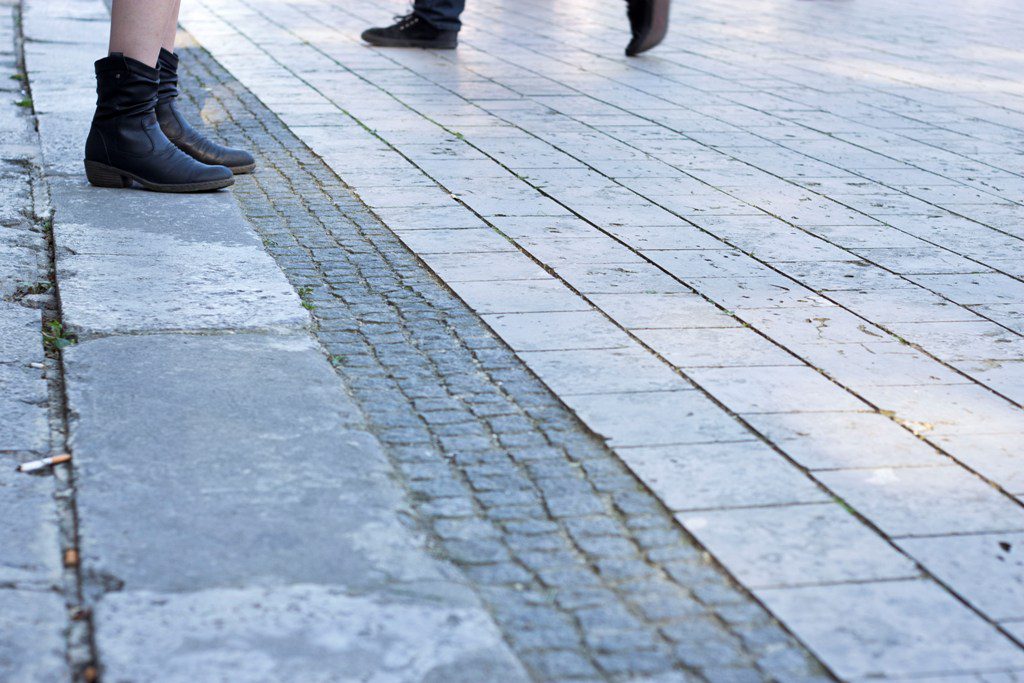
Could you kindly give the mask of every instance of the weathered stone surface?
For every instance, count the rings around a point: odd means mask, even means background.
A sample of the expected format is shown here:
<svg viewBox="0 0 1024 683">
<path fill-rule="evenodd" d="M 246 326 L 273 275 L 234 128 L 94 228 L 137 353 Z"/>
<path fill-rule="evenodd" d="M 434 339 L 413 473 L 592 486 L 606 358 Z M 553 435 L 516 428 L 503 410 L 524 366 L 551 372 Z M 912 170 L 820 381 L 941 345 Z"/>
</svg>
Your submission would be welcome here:
<svg viewBox="0 0 1024 683">
<path fill-rule="evenodd" d="M 60 578 L 60 555 L 53 478 L 46 476 L 32 475 L 14 472 L 19 458 L 0 455 L 0 519 L 4 520 L 0 527 L 0 584 L 30 585 L 35 588 L 55 587 Z"/>
<path fill-rule="evenodd" d="M 918 560 L 931 572 L 977 609 L 999 621 L 1013 619 L 1024 620 L 1024 533 L 1010 533 L 945 536 L 899 539 L 897 544 Z"/>
<path fill-rule="evenodd" d="M 752 436 L 744 426 L 722 411 L 700 392 L 689 389 L 680 391 L 619 393 L 613 394 L 576 395 L 566 397 L 567 402 L 593 430 L 606 437 L 612 445 L 618 447 L 705 443 L 720 441 L 736 441 L 748 439 Z"/>
<path fill-rule="evenodd" d="M 671 510 L 698 510 L 818 502 L 827 501 L 827 495 L 799 470 L 786 462 L 764 444 L 756 441 L 735 441 L 737 442 L 619 449 L 619 454 L 629 467 L 654 490 Z"/>
<path fill-rule="evenodd" d="M 519 664 L 507 653 L 490 618 L 471 602 L 461 605 L 457 596 L 442 594 L 432 599 L 401 588 L 387 595 L 350 595 L 338 587 L 299 585 L 279 588 L 224 588 L 188 593 L 129 592 L 114 594 L 103 601 L 96 613 L 98 646 L 104 655 L 105 669 L 118 680 L 179 682 L 244 680 L 253 682 L 304 681 L 326 683 L 343 679 L 373 682 L 473 683 L 479 681 L 506 681 L 516 683 L 528 681 Z"/>
<path fill-rule="evenodd" d="M 374 440 L 361 430 L 360 417 L 321 354 L 306 336 L 229 335 L 213 336 L 159 335 L 111 338 L 82 343 L 67 352 L 69 404 L 76 418 L 72 425 L 84 561 L 88 571 L 113 577 L 130 589 L 181 590 L 248 583 L 334 583 L 342 580 L 366 588 L 393 579 L 436 577 L 436 568 L 420 562 L 396 516 L 404 506 L 397 491 L 386 484 L 389 468 Z"/>
<path fill-rule="evenodd" d="M 816 475 L 828 487 L 854 508 L 863 512 L 886 533 L 893 536 L 907 536 L 1018 530 L 1024 530 L 1024 510 L 988 483 L 956 466 L 921 468 L 881 468 L 858 470 L 841 470 L 821 472 Z"/>
<path fill-rule="evenodd" d="M 754 588 L 917 577 L 919 572 L 911 561 L 835 503 L 792 505 L 681 513 L 679 519 L 744 585 Z"/>
<path fill-rule="evenodd" d="M 64 657 L 65 642 L 64 633 L 66 614 L 62 598 L 55 592 L 6 589 L 0 589 L 0 647 L 0 680 L 16 683 L 64 683 L 71 679 Z"/>
<path fill-rule="evenodd" d="M 0 447 L 0 451 L 43 451 L 49 446 L 49 428 L 47 418 L 47 387 L 42 375 L 42 370 L 21 365 L 0 364 Z"/>
<path fill-rule="evenodd" d="M 39 310 L 26 307 L 0 300 L 0 363 L 8 364 L 12 363 L 26 365 L 31 362 L 41 362 L 44 356 L 41 315 Z"/>
<path fill-rule="evenodd" d="M 763 589 L 756 593 L 773 612 L 800 634 L 803 641 L 844 680 L 869 677 L 934 674 L 961 671 L 992 671 L 1024 667 L 1024 653 L 991 625 L 934 584 L 923 580 L 912 580 L 797 588 Z M 836 614 L 842 614 L 842 628 L 836 628 Z"/>
<path fill-rule="evenodd" d="M 186 330 L 302 329 L 309 318 L 298 305 L 298 298 L 244 222 L 229 194 L 182 195 L 147 193 L 141 190 L 113 192 L 88 186 L 78 180 L 53 183 L 53 200 L 57 210 L 54 235 L 58 246 L 57 275 L 60 282 L 65 324 L 80 335 Z"/>
</svg>

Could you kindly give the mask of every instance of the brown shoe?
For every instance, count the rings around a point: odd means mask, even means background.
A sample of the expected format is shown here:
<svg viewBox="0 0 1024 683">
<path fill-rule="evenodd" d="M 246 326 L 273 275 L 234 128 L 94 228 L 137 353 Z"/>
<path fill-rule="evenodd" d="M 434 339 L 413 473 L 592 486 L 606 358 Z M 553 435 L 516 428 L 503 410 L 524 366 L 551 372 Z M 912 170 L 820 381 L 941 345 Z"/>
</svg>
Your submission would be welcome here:
<svg viewBox="0 0 1024 683">
<path fill-rule="evenodd" d="M 627 0 L 627 8 L 633 36 L 625 51 L 626 56 L 635 56 L 656 46 L 662 42 L 668 30 L 670 0 Z"/>
</svg>

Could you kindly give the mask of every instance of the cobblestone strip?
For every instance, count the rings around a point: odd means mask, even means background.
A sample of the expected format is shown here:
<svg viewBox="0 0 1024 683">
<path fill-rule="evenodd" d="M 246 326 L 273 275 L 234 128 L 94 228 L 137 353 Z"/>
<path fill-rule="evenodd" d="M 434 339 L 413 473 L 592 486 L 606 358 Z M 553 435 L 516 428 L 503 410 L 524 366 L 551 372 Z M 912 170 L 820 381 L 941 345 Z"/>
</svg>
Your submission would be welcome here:
<svg viewBox="0 0 1024 683">
<path fill-rule="evenodd" d="M 814 680 L 828 677 L 767 613 L 724 575 L 674 522 L 668 513 L 455 296 L 448 292 L 387 228 L 378 222 L 325 165 L 304 147 L 268 110 L 200 50 L 181 50 L 185 88 L 212 127 L 229 141 L 255 148 L 260 163 L 257 175 L 241 178 L 235 194 L 270 250 L 304 298 L 317 323 L 317 334 L 401 471 L 421 522 L 435 541 L 437 552 L 457 563 L 478 588 L 513 647 L 538 680 L 624 679 L 642 675 L 664 680 Z"/>
</svg>

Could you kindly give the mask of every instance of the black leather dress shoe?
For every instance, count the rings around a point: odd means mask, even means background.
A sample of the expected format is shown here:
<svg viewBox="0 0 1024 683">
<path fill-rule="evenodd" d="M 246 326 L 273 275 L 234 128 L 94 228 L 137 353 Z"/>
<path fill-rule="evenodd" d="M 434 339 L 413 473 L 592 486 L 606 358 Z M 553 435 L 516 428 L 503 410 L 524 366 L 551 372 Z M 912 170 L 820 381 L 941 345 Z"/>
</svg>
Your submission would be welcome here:
<svg viewBox="0 0 1024 683">
<path fill-rule="evenodd" d="M 666 35 L 669 21 L 669 10 L 670 0 L 627 0 L 627 11 L 633 36 L 625 51 L 627 56 L 636 56 L 660 44 Z"/>
<path fill-rule="evenodd" d="M 414 47 L 436 49 L 454 49 L 457 45 L 457 37 L 458 31 L 438 29 L 413 13 L 400 17 L 396 17 L 396 23 L 387 27 L 368 29 L 362 33 L 361 38 L 372 45 L 386 47 Z"/>
</svg>

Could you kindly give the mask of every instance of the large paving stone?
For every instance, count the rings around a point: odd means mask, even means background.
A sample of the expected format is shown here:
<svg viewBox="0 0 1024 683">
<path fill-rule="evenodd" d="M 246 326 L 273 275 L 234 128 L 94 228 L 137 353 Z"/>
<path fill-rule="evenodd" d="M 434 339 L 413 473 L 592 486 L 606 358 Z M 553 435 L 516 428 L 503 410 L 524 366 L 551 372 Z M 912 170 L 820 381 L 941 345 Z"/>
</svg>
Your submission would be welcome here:
<svg viewBox="0 0 1024 683">
<path fill-rule="evenodd" d="M 751 432 L 698 391 L 688 389 L 676 391 L 575 395 L 563 397 L 593 431 L 607 438 L 612 447 L 647 446 L 706 443 L 720 441 L 738 441 L 752 438 Z"/>
<path fill-rule="evenodd" d="M 32 585 L 36 588 L 56 585 L 60 578 L 60 551 L 55 502 L 53 498 L 53 478 L 48 476 L 36 476 L 14 472 L 17 458 L 0 455 L 0 518 L 3 522 L 0 526 L 0 584 Z"/>
<path fill-rule="evenodd" d="M 178 590 L 259 582 L 379 584 L 391 575 L 435 576 L 403 555 L 412 549 L 396 518 L 405 505 L 396 489 L 386 485 L 389 468 L 375 441 L 361 430 L 358 414 L 328 364 L 309 339 L 304 336 L 236 335 L 216 336 L 159 335 L 142 338 L 108 338 L 80 344 L 67 352 L 69 403 L 73 416 L 71 442 L 75 455 L 84 562 L 89 572 L 115 577 L 129 589 Z"/>
<path fill-rule="evenodd" d="M 999 533 L 995 534 L 963 535 L 900 539 L 897 544 L 977 609 L 997 620 L 1010 619 L 1024 619 L 1024 533 Z"/>
<path fill-rule="evenodd" d="M 822 502 L 829 499 L 808 477 L 763 443 L 755 441 L 735 441 L 722 443 L 664 446 L 618 449 L 620 457 L 659 497 L 670 509 L 680 511 Z"/>
<path fill-rule="evenodd" d="M 398 592 L 382 596 L 347 595 L 342 589 L 306 585 L 284 588 L 218 589 L 188 594 L 146 593 L 116 593 L 102 603 L 96 613 L 98 642 L 106 671 L 113 680 L 181 682 L 204 681 L 246 681 L 250 683 L 295 681 L 327 683 L 342 680 L 388 683 L 475 683 L 488 680 L 515 683 L 527 680 L 518 664 L 504 648 L 499 633 L 484 612 L 452 595 L 427 600 Z"/>
<path fill-rule="evenodd" d="M 994 531 L 1024 530 L 1024 511 L 1012 499 L 972 474 L 956 466 L 822 471 L 815 475 L 837 495 L 869 519 L 886 534 L 893 536 L 939 535 L 953 533 L 976 533 Z"/>
<path fill-rule="evenodd" d="M 40 370 L 20 365 L 0 364 L 0 451 L 42 451 L 49 447 L 49 431 L 47 411 L 47 386 Z"/>
<path fill-rule="evenodd" d="M 64 657 L 65 644 L 64 631 L 66 616 L 63 601 L 59 595 L 53 592 L 0 589 L 0 679 L 6 683 L 64 683 L 71 679 Z"/>
<path fill-rule="evenodd" d="M 793 505 L 682 513 L 678 516 L 686 528 L 745 585 L 752 588 L 916 577 L 920 574 L 911 561 L 889 545 L 884 539 L 838 505 L 830 502 L 818 505 Z"/>
<path fill-rule="evenodd" d="M 422 656 L 415 667 L 403 658 L 417 633 L 424 653 L 443 653 L 443 644 L 474 634 L 458 651 L 471 653 L 481 642 L 483 629 L 456 625 L 490 621 L 452 569 L 431 559 L 402 520 L 411 513 L 376 440 L 363 430 L 361 417 L 317 347 L 304 335 L 254 335 L 113 337 L 81 343 L 66 354 L 84 574 L 88 591 L 98 605 L 95 620 L 100 656 L 113 680 L 168 680 L 202 679 L 237 680 L 237 666 L 246 672 L 244 680 L 328 680 L 346 659 L 356 666 L 356 651 L 369 652 L 358 666 L 428 672 L 437 666 L 472 669 L 454 655 Z M 493 637 L 479 667 L 500 666 L 511 681 L 518 675 L 500 639 Z M 396 607 L 374 611 L 381 590 L 395 596 Z"/>
<path fill-rule="evenodd" d="M 925 580 L 909 580 L 761 590 L 755 592 L 780 619 L 800 636 L 804 643 L 843 680 L 875 677 L 940 674 L 964 671 L 995 671 L 1024 666 L 1024 653 L 991 625 L 932 582 Z"/>
<path fill-rule="evenodd" d="M 41 362 L 44 357 L 40 311 L 4 301 L 0 301 L 0 363 L 13 363 L 26 364 L 30 362 Z"/>
<path fill-rule="evenodd" d="M 56 209 L 55 238 L 58 248 L 57 263 L 65 324 L 81 336 L 178 330 L 302 328 L 309 318 L 299 305 L 298 298 L 240 214 L 230 194 L 176 195 L 124 190 L 115 192 L 90 187 L 78 180 L 53 182 L 53 202 Z"/>
</svg>

